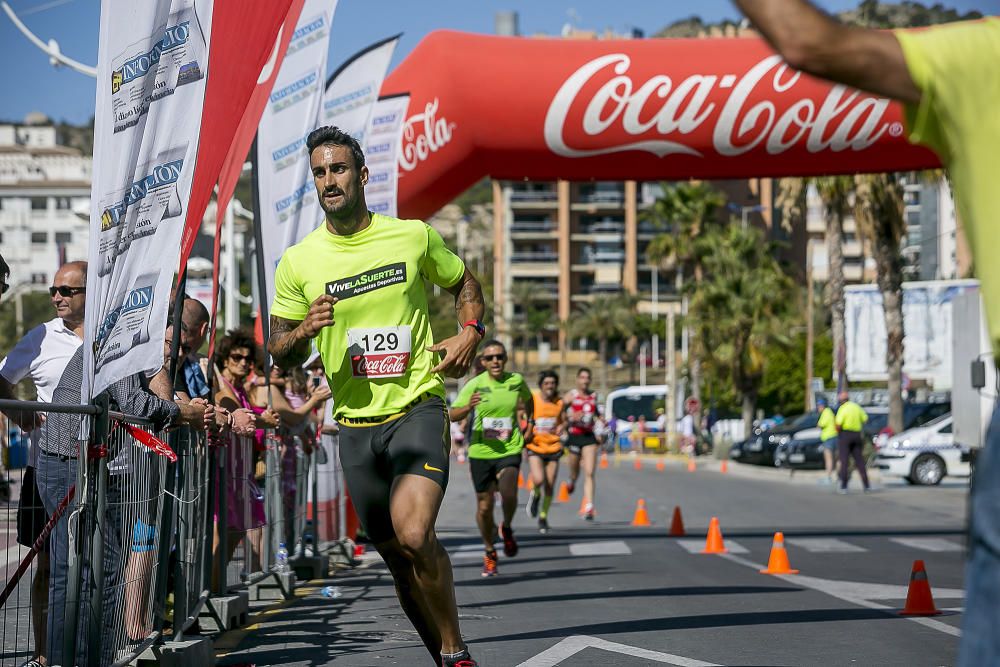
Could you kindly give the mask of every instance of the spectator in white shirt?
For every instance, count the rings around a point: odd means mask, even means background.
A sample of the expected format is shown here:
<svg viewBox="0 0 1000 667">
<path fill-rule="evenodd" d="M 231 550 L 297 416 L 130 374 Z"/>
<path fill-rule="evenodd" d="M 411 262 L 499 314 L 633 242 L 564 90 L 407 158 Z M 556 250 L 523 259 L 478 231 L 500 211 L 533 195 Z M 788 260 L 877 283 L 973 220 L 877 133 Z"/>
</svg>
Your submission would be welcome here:
<svg viewBox="0 0 1000 667">
<path fill-rule="evenodd" d="M 15 399 L 14 385 L 29 377 L 35 388 L 38 401 L 48 403 L 71 357 L 82 344 L 86 296 L 87 262 L 69 262 L 58 269 L 49 290 L 56 317 L 30 330 L 0 363 L 0 399 Z M 30 548 L 38 538 L 49 519 L 39 495 L 35 479 L 38 451 L 39 426 L 44 419 L 44 414 L 5 411 L 6 415 L 30 435 L 32 443 L 28 466 L 23 476 L 17 517 L 17 543 Z M 28 667 L 45 664 L 45 654 L 49 567 L 48 540 L 37 555 L 37 568 L 32 582 L 31 611 L 35 643 L 35 658 L 27 663 Z"/>
</svg>

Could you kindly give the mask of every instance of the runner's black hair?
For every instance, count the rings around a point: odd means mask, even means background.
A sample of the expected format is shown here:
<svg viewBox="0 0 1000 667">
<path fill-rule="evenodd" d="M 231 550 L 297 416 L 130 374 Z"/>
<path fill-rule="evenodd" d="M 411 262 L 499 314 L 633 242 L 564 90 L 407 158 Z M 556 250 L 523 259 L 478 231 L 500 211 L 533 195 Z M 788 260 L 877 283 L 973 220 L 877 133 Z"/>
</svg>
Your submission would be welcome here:
<svg viewBox="0 0 1000 667">
<path fill-rule="evenodd" d="M 358 141 L 349 134 L 334 126 L 323 126 L 311 131 L 306 140 L 307 149 L 310 156 L 316 147 L 323 145 L 336 145 L 343 146 L 349 149 L 355 161 L 355 166 L 359 169 L 366 164 L 363 151 Z"/>
<path fill-rule="evenodd" d="M 496 339 L 492 339 L 480 345 L 480 356 L 482 355 L 482 351 L 490 347 L 499 346 L 504 352 L 504 356 L 507 356 L 507 350 L 504 344 L 500 341 Z"/>
<path fill-rule="evenodd" d="M 582 373 L 586 372 L 592 376 L 593 376 L 593 374 L 590 368 L 586 367 L 582 367 L 578 370 L 577 375 L 578 378 Z"/>
<path fill-rule="evenodd" d="M 558 387 L 559 381 L 559 377 L 554 369 L 547 369 L 540 372 L 538 378 L 538 383 L 540 387 L 546 379 L 550 378 L 554 378 Z"/>
<path fill-rule="evenodd" d="M 10 269 L 8 265 L 0 254 L 0 278 L 5 284 L 10 273 Z"/>
</svg>

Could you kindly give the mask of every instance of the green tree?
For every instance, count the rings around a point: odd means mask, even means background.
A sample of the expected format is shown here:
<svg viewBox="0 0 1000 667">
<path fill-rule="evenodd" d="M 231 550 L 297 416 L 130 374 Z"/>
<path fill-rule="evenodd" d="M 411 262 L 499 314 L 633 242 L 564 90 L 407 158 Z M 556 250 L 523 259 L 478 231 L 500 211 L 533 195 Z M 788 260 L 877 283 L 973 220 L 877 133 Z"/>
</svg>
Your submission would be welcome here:
<svg viewBox="0 0 1000 667">
<path fill-rule="evenodd" d="M 704 276 L 704 257 L 712 248 L 704 241 L 707 235 L 720 226 L 717 212 L 725 203 L 724 195 L 708 183 L 700 182 L 662 183 L 663 192 L 650 208 L 642 212 L 642 217 L 666 232 L 657 235 L 649 243 L 646 253 L 649 262 L 665 270 L 674 270 L 677 293 L 684 292 L 685 270 L 690 270 L 696 283 L 700 283 Z M 700 399 L 701 389 L 701 360 L 705 352 L 696 336 L 691 338 L 688 370 L 692 387 L 692 395 Z"/>
<path fill-rule="evenodd" d="M 860 234 L 871 244 L 877 270 L 877 283 L 882 296 L 884 318 L 887 336 L 886 363 L 888 373 L 889 425 L 897 434 L 903 430 L 902 372 L 904 351 L 904 334 L 902 281 L 903 267 L 900 245 L 906 231 L 903 196 L 904 190 L 901 178 L 893 174 L 871 174 L 855 176 L 856 190 L 854 213 Z"/>
<path fill-rule="evenodd" d="M 688 317 L 706 352 L 705 360 L 715 374 L 729 377 L 740 399 L 742 417 L 749 433 L 764 377 L 769 351 L 774 345 L 789 345 L 788 327 L 799 307 L 799 300 L 794 283 L 773 256 L 774 246 L 766 241 L 762 232 L 755 228 L 744 229 L 736 224 L 713 231 L 704 241 L 714 249 L 704 259 L 705 275 L 700 285 L 690 288 L 691 299 Z"/>
<path fill-rule="evenodd" d="M 602 396 L 606 396 L 608 391 L 608 375 L 607 368 L 609 341 L 625 339 L 632 335 L 637 301 L 636 297 L 626 294 L 607 296 L 598 296 L 586 304 L 569 319 L 568 332 L 571 336 L 596 339 L 598 343 L 599 364 L 600 372 L 599 388 Z"/>
</svg>

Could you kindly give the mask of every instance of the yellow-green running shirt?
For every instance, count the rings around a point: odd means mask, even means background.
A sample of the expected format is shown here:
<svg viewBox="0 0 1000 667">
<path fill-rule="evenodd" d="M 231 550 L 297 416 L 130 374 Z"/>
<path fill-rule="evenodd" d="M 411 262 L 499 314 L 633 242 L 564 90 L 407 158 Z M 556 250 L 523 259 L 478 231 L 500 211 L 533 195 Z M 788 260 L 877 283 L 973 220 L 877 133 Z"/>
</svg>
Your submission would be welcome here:
<svg viewBox="0 0 1000 667">
<path fill-rule="evenodd" d="M 401 220 L 373 213 L 370 226 L 355 234 L 344 237 L 331 233 L 325 223 L 285 252 L 276 269 L 274 298 L 270 314 L 298 322 L 306 317 L 311 303 L 323 293 L 339 298 L 334 310 L 335 325 L 323 329 L 316 339 L 335 401 L 334 418 L 380 417 L 395 414 L 425 392 L 445 398 L 444 384 L 441 376 L 430 371 L 438 362 L 438 355 L 425 349 L 434 343 L 429 321 L 425 289 L 425 280 L 446 288 L 456 285 L 466 270 L 463 261 L 446 247 L 439 233 L 421 220 Z"/>
<path fill-rule="evenodd" d="M 452 406 L 459 408 L 467 406 L 473 393 L 480 392 L 480 402 L 474 409 L 474 420 L 468 455 L 471 459 L 494 459 L 519 454 L 524 446 L 524 438 L 518 423 L 517 410 L 519 402 L 527 403 L 533 400 L 531 392 L 521 375 L 517 373 L 506 373 L 499 381 L 492 379 L 487 371 L 476 376 L 462 387 Z"/>
<path fill-rule="evenodd" d="M 919 104 L 906 109 L 907 130 L 910 141 L 928 146 L 938 154 L 950 174 L 961 221 L 973 253 L 975 270 L 981 284 L 989 329 L 995 351 L 1000 352 L 1000 266 L 994 255 L 1000 241 L 1000 91 L 1000 18 L 993 17 L 982 20 L 949 24 L 925 29 L 896 31 L 911 77 L 923 94 Z"/>
<path fill-rule="evenodd" d="M 864 424 L 868 419 L 868 415 L 861 406 L 852 401 L 847 401 L 838 408 L 836 415 L 835 423 L 843 431 L 860 432 Z"/>
<path fill-rule="evenodd" d="M 836 426 L 834 411 L 829 407 L 825 407 L 821 413 L 817 424 L 821 431 L 821 440 L 826 441 L 837 437 L 838 433 Z"/>
</svg>

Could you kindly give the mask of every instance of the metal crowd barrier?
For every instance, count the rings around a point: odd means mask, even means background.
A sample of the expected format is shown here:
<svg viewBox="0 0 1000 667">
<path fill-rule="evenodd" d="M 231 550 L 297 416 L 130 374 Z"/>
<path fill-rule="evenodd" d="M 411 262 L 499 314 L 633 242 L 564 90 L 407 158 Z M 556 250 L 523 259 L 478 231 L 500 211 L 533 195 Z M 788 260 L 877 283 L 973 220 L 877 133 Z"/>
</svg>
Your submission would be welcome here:
<svg viewBox="0 0 1000 667">
<path fill-rule="evenodd" d="M 0 400 L 0 409 L 12 416 L 18 410 L 76 413 L 89 439 L 81 441 L 78 456 L 59 460 L 76 469 L 74 490 L 47 528 L 68 524 L 68 543 L 63 543 L 66 567 L 51 577 L 62 582 L 64 608 L 45 614 L 49 597 L 48 582 L 39 577 L 39 559 L 19 568 L 29 549 L 14 543 L 25 480 L 26 434 L 5 416 L 0 421 L 4 436 L 0 519 L 4 520 L 4 598 L 0 599 L 0 666 L 19 665 L 39 654 L 34 618 L 50 618 L 60 631 L 43 641 L 42 652 L 57 641 L 64 665 L 114 666 L 146 661 L 163 642 L 184 640 L 198 633 L 199 616 L 208 614 L 223 631 L 230 626 L 213 605 L 228 596 L 283 597 L 291 594 L 296 576 L 275 573 L 279 545 L 284 542 L 293 572 L 306 577 L 326 575 L 324 555 L 339 546 L 344 533 L 343 485 L 334 435 L 315 440 L 310 431 L 299 435 L 264 433 L 262 437 L 210 436 L 185 429 L 156 433 L 146 419 L 112 412 L 104 405 L 64 406 Z M 3 504 L 5 487 L 12 497 Z"/>
</svg>

